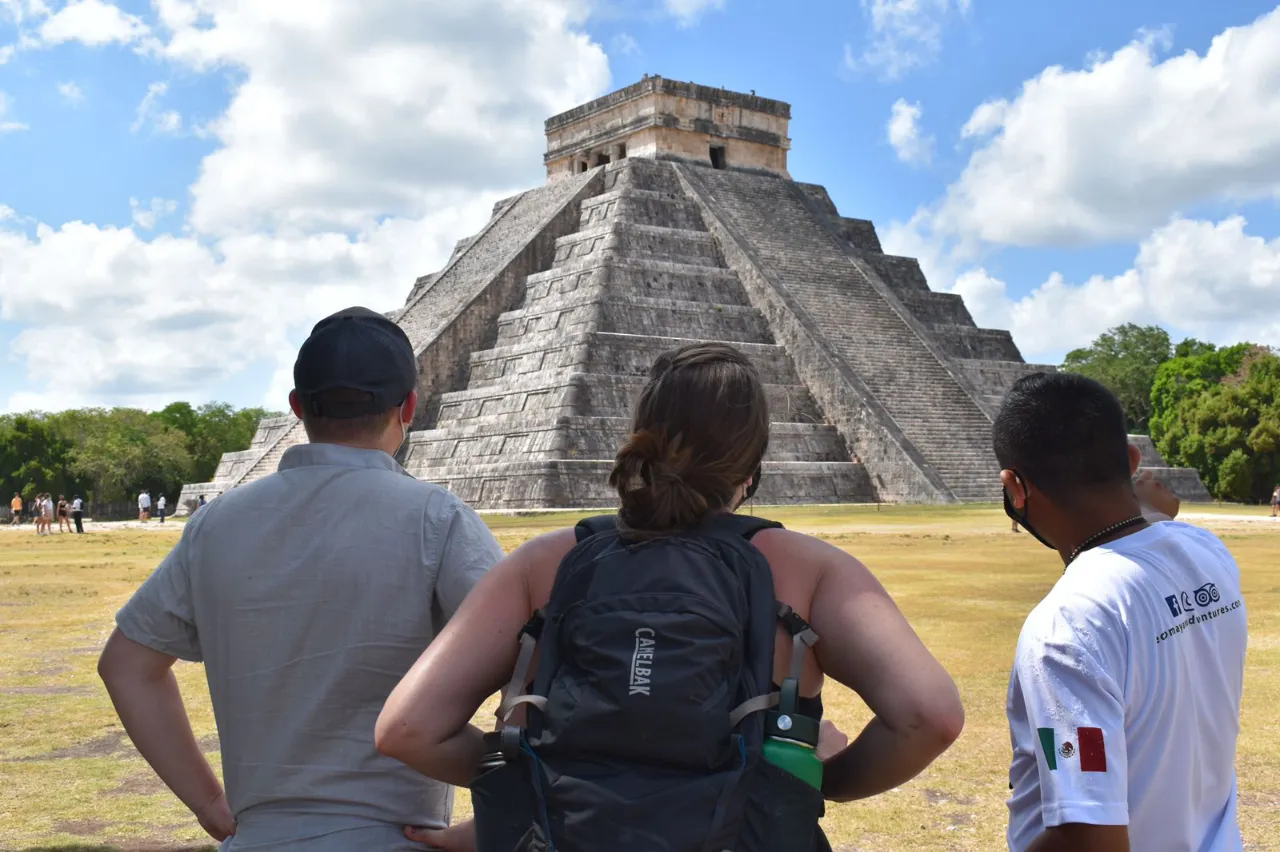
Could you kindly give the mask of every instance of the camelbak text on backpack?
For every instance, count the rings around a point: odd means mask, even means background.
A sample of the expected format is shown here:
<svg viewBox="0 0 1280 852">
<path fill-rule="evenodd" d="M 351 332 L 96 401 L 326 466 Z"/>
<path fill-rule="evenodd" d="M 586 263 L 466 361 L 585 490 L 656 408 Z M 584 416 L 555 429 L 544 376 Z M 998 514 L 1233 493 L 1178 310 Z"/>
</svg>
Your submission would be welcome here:
<svg viewBox="0 0 1280 852">
<path fill-rule="evenodd" d="M 638 628 L 635 634 L 636 640 L 631 669 L 630 689 L 629 696 L 642 695 L 649 696 L 655 640 L 652 638 L 655 634 L 651 628 Z"/>
</svg>

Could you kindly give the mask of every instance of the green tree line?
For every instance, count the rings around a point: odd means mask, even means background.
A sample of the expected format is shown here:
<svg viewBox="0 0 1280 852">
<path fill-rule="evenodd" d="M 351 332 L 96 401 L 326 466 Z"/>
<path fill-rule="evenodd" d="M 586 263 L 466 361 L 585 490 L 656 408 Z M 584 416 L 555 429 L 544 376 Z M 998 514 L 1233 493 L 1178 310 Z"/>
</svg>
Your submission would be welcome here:
<svg viewBox="0 0 1280 852">
<path fill-rule="evenodd" d="M 210 481 L 223 453 L 248 449 L 260 419 L 276 415 L 261 408 L 236 409 L 226 403 L 211 403 L 196 408 L 185 402 L 175 402 L 162 410 L 150 412 L 129 408 L 69 410 L 55 413 L 33 412 L 0 416 L 0 495 L 5 503 L 16 492 L 28 503 L 37 493 L 80 495 L 91 503 L 101 504 L 128 500 L 144 489 L 169 496 L 171 507 L 184 483 Z"/>
<path fill-rule="evenodd" d="M 1170 465 L 1195 468 L 1208 488 L 1219 499 L 1241 502 L 1266 502 L 1280 480 L 1280 354 L 1270 348 L 1247 342 L 1224 348 L 1190 338 L 1175 345 L 1162 327 L 1126 324 L 1105 332 L 1091 346 L 1069 352 L 1062 369 L 1090 376 L 1108 386 L 1123 401 L 1132 433 L 1148 434 Z"/>
</svg>

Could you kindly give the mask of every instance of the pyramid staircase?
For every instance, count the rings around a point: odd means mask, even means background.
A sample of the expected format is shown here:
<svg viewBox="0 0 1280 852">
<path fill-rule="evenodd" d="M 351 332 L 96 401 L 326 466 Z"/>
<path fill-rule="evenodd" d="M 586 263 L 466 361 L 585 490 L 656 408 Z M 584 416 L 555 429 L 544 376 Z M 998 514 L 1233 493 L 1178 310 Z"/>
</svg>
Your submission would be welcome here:
<svg viewBox="0 0 1280 852">
<path fill-rule="evenodd" d="M 654 360 L 662 352 L 693 341 L 725 341 L 739 348 L 757 365 L 765 384 L 774 423 L 759 500 L 772 503 L 873 501 L 875 494 L 864 466 L 852 460 L 840 434 L 825 418 L 758 309 L 753 307 L 670 164 L 632 158 L 606 167 L 603 192 L 581 202 L 579 230 L 556 241 L 552 268 L 527 276 L 523 304 L 499 317 L 493 345 L 470 355 L 460 386 L 429 401 L 429 429 L 411 434 L 403 463 L 414 476 L 446 486 L 476 507 L 509 509 L 617 504 L 607 480 L 615 451 L 627 434 L 631 407 Z"/>
</svg>

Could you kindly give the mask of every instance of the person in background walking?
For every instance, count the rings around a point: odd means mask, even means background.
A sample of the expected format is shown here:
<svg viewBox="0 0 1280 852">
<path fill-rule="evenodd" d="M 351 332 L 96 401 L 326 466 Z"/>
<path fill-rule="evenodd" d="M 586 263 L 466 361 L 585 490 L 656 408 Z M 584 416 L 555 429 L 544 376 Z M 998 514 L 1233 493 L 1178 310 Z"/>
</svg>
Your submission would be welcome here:
<svg viewBox="0 0 1280 852">
<path fill-rule="evenodd" d="M 64 495 L 59 495 L 56 507 L 56 514 L 59 526 L 59 532 L 62 533 L 65 529 L 66 533 L 71 531 L 71 523 L 69 513 L 69 505 Z"/>
<path fill-rule="evenodd" d="M 165 523 L 166 507 L 166 497 L 161 493 L 158 497 L 156 505 L 160 524 Z"/>
<path fill-rule="evenodd" d="M 83 502 L 81 496 L 75 495 L 71 503 L 71 517 L 74 522 L 77 534 L 83 534 Z"/>
<path fill-rule="evenodd" d="M 19 494 L 15 493 L 10 503 L 11 513 L 11 524 L 17 525 L 21 523 L 23 508 L 23 501 Z"/>
<path fill-rule="evenodd" d="M 54 514 L 54 504 L 51 495 L 47 493 L 43 496 L 42 511 L 42 515 L 45 533 L 47 535 L 51 535 L 51 530 Z"/>
<path fill-rule="evenodd" d="M 1280 484 L 1276 484 L 1276 485 L 1272 492 L 1271 501 L 1272 517 L 1274 518 L 1280 515 Z"/>
<path fill-rule="evenodd" d="M 151 499 L 148 492 L 144 490 L 140 493 L 138 498 L 139 520 L 146 523 L 149 517 L 151 503 Z"/>
</svg>

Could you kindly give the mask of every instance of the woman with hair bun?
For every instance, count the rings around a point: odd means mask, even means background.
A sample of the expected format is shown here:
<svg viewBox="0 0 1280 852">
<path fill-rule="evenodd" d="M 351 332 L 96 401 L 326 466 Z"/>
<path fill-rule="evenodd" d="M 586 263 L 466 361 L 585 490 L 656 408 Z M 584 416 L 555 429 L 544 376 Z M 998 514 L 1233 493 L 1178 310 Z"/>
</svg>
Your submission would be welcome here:
<svg viewBox="0 0 1280 852">
<path fill-rule="evenodd" d="M 809 849 L 826 847 L 816 826 L 823 800 L 843 802 L 877 795 L 916 777 L 961 734 L 964 712 L 953 680 L 919 639 L 882 586 L 858 559 L 819 539 L 734 513 L 756 492 L 769 436 L 769 412 L 762 382 L 751 361 L 731 346 L 700 342 L 660 356 L 652 367 L 609 478 L 619 497 L 618 515 L 541 535 L 516 549 L 489 572 L 391 695 L 377 723 L 377 747 L 431 777 L 474 790 L 481 852 L 550 849 L 699 850 L 736 818 L 747 827 L 714 849 Z M 827 677 L 857 692 L 875 716 L 846 748 L 819 748 L 820 768 L 807 776 L 816 805 L 805 800 L 799 776 L 770 770 L 767 740 L 812 747 L 822 710 L 821 691 Z M 486 841 L 485 804 L 502 775 L 483 772 L 518 763 L 519 783 L 493 795 L 500 817 L 516 823 L 512 841 Z M 446 850 L 477 848 L 471 822 L 439 832 L 406 829 L 410 837 Z M 484 701 L 503 690 L 499 729 L 511 734 L 494 763 L 499 733 L 486 734 L 469 723 Z M 790 782 L 788 801 L 755 808 L 755 800 Z M 537 793 L 529 827 L 507 813 Z M 745 785 L 748 816 L 733 815 L 734 785 Z M 770 839 L 792 805 L 797 818 L 785 837 Z M 618 822 L 611 835 L 593 835 L 594 818 Z M 701 837 L 680 838 L 682 829 L 706 817 Z M 752 809 L 770 811 L 768 825 L 750 825 Z M 717 615 L 738 612 L 736 627 Z"/>
</svg>

